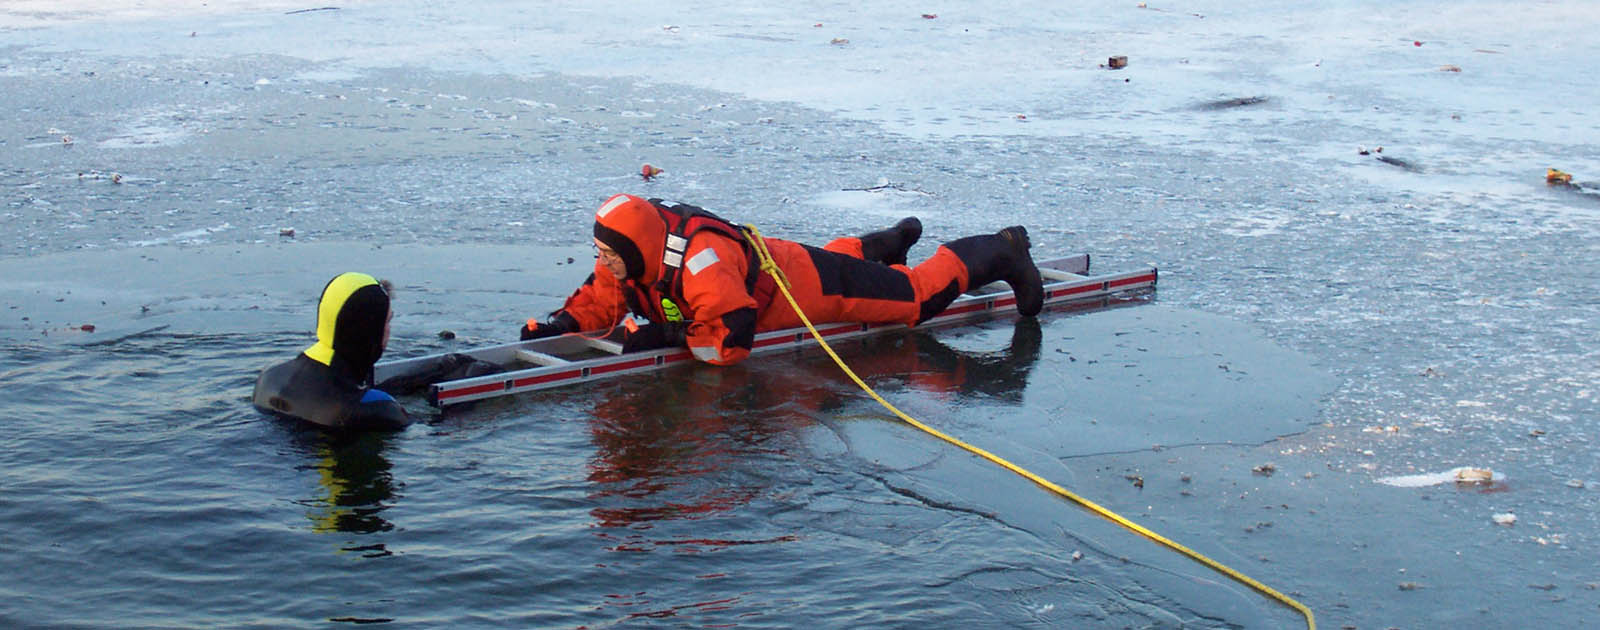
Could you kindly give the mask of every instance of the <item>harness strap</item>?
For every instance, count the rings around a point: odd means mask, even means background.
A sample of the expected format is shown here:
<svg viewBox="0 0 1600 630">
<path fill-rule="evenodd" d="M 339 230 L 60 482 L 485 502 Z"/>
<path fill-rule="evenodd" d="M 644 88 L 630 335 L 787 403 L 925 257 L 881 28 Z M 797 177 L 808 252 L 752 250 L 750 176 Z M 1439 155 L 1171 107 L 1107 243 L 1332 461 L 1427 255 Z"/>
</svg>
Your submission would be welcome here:
<svg viewBox="0 0 1600 630">
<path fill-rule="evenodd" d="M 773 302 L 777 295 L 777 287 L 768 275 L 760 273 L 760 261 L 748 243 L 746 229 L 698 206 L 653 198 L 646 200 L 660 212 L 668 228 L 662 260 L 663 270 L 656 288 L 662 295 L 682 297 L 681 270 L 690 238 L 699 231 L 712 230 L 739 242 L 748 262 L 745 283 L 746 291 L 757 301 L 757 311 L 763 310 Z"/>
</svg>

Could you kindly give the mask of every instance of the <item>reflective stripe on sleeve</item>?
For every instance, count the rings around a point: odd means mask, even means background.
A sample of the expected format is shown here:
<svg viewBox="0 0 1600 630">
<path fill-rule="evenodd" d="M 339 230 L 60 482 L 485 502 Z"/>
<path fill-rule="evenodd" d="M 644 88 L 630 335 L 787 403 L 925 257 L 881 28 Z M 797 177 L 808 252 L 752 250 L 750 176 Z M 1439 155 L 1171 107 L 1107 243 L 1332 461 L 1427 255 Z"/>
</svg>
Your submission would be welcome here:
<svg viewBox="0 0 1600 630">
<path fill-rule="evenodd" d="M 714 250 L 710 248 L 707 248 L 702 250 L 689 259 L 686 268 L 692 275 L 696 275 L 702 270 L 720 261 Z"/>
</svg>

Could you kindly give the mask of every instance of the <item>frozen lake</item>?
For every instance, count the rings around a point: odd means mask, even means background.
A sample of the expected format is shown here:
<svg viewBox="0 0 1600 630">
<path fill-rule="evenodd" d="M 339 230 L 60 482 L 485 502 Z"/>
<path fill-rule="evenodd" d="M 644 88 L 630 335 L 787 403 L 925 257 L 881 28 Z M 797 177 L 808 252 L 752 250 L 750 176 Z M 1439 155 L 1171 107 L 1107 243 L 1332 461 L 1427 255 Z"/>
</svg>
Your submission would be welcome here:
<svg viewBox="0 0 1600 630">
<path fill-rule="evenodd" d="M 397 282 L 394 357 L 508 340 L 525 317 L 550 310 L 587 271 L 587 225 L 596 204 L 617 191 L 681 199 L 803 242 L 874 229 L 914 213 L 927 228 L 913 259 L 943 240 L 1023 222 L 1042 256 L 1088 251 L 1102 271 L 1152 262 L 1163 276 L 1150 304 L 913 334 L 845 350 L 896 405 L 1305 602 L 1323 627 L 1580 627 L 1600 606 L 1595 448 L 1600 330 L 1600 170 L 1593 71 L 1600 9 L 1585 2 L 1497 3 L 1021 3 L 1002 10 L 908 4 L 789 3 L 759 6 L 473 2 L 468 8 L 382 0 L 327 5 L 215 0 L 205 3 L 10 2 L 0 7 L 0 211 L 11 228 L 0 235 L 0 381 L 11 429 L 1 438 L 7 627 L 298 627 L 371 621 L 411 627 L 819 626 L 824 627 L 1298 627 L 1298 614 L 1024 481 L 897 424 L 814 354 L 527 396 L 437 417 L 402 434 L 338 442 L 260 417 L 247 402 L 256 371 L 309 345 L 315 291 L 337 271 L 364 270 Z M 1458 485 L 1446 474 L 1462 467 L 1493 469 L 1493 483 Z M 1548 168 L 1571 172 L 1577 186 L 1547 185 Z M 645 162 L 666 170 L 649 183 L 637 176 Z"/>
</svg>

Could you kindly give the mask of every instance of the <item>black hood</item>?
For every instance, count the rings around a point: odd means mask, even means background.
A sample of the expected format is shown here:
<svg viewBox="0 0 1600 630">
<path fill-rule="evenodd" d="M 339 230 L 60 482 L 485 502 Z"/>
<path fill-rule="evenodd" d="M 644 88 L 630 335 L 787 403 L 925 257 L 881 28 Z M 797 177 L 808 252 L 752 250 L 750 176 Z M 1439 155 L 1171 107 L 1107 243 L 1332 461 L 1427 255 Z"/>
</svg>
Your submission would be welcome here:
<svg viewBox="0 0 1600 630">
<path fill-rule="evenodd" d="M 310 358 L 333 368 L 342 375 L 362 383 L 370 380 L 373 366 L 383 354 L 383 332 L 388 320 L 390 305 L 388 293 L 377 280 L 367 274 L 348 272 L 335 277 L 324 288 L 318 309 L 317 343 L 303 352 Z"/>
</svg>

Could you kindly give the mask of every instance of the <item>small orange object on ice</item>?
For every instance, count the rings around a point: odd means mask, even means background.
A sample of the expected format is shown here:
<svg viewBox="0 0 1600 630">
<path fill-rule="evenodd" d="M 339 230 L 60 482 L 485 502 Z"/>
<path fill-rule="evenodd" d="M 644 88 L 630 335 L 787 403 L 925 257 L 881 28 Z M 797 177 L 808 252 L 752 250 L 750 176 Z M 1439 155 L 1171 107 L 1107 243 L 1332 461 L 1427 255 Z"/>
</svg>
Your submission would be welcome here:
<svg viewBox="0 0 1600 630">
<path fill-rule="evenodd" d="M 647 180 L 647 181 L 664 172 L 663 169 L 655 167 L 647 163 L 643 165 L 640 172 L 643 179 Z"/>
<path fill-rule="evenodd" d="M 1554 184 L 1571 184 L 1572 179 L 1572 175 L 1556 169 L 1551 168 L 1547 170 L 1547 183 Z"/>
</svg>

